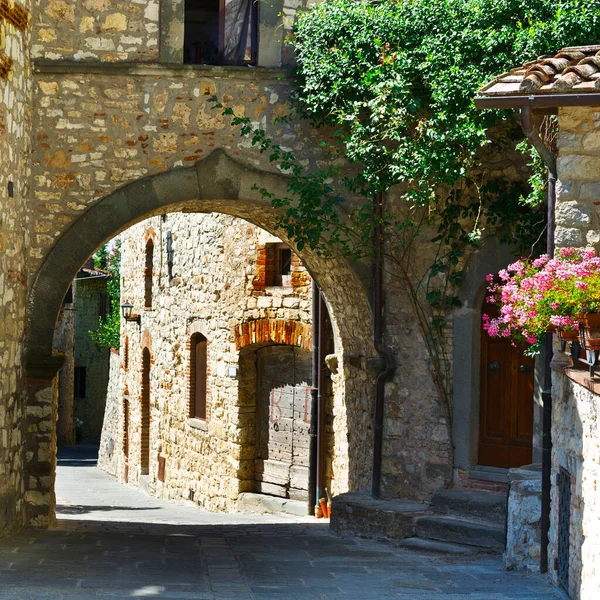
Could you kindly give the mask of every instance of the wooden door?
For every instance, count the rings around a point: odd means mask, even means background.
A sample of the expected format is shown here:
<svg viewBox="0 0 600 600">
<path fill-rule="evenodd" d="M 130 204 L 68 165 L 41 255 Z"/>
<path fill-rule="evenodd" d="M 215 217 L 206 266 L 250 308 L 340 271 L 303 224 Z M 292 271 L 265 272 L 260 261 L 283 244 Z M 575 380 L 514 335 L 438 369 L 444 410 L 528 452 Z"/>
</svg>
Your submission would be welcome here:
<svg viewBox="0 0 600 600">
<path fill-rule="evenodd" d="M 488 466 L 511 468 L 530 464 L 532 459 L 533 403 L 534 368 L 534 359 L 524 356 L 522 347 L 513 346 L 509 338 L 491 338 L 482 329 L 481 340 L 480 430 L 478 464 Z M 494 316 L 492 306 L 484 305 L 483 312 Z"/>
<path fill-rule="evenodd" d="M 267 346 L 257 351 L 257 438 L 255 468 L 256 491 L 260 493 L 302 500 L 307 498 L 309 457 L 309 437 L 311 406 L 311 353 L 305 350 L 285 345 Z"/>
</svg>

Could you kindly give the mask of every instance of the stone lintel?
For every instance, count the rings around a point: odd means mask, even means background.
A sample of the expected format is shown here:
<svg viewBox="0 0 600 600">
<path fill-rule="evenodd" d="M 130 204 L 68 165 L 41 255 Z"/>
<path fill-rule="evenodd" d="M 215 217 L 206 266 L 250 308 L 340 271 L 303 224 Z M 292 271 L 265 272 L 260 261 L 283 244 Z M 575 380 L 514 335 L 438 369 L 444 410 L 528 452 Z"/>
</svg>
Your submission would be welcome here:
<svg viewBox="0 0 600 600">
<path fill-rule="evenodd" d="M 288 71 L 277 68 L 256 67 L 223 65 L 194 65 L 166 63 L 146 63 L 124 62 L 112 63 L 96 61 L 54 60 L 39 59 L 34 62 L 34 72 L 43 75 L 75 75 L 90 74 L 124 76 L 142 76 L 172 78 L 193 78 L 259 80 L 273 80 L 283 83 L 292 83 L 288 78 Z"/>
</svg>

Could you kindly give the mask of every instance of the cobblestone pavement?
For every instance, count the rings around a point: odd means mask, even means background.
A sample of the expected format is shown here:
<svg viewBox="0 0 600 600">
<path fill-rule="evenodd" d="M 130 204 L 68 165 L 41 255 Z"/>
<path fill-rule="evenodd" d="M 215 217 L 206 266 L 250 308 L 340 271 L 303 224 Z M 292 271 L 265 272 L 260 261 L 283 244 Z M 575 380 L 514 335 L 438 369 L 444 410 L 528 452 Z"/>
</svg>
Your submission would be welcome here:
<svg viewBox="0 0 600 600">
<path fill-rule="evenodd" d="M 145 598 L 211 600 L 343 600 L 395 599 L 416 600 L 549 600 L 556 598 L 544 577 L 502 571 L 500 557 L 488 556 L 463 557 L 424 554 L 395 547 L 391 544 L 334 536 L 328 532 L 327 524 L 313 520 L 254 515 L 211 515 L 190 506 L 181 506 L 155 500 L 135 490 L 120 486 L 87 463 L 61 459 L 57 489 L 60 519 L 58 529 L 50 531 L 31 531 L 0 542 L 0 600 L 88 600 L 94 598 Z"/>
</svg>

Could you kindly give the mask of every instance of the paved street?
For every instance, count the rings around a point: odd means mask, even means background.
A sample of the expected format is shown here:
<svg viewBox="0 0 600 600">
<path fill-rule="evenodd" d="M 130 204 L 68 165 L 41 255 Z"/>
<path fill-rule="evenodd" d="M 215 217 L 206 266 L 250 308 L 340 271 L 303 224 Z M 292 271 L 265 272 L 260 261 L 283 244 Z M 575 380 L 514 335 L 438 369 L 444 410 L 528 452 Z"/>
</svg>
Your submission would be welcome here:
<svg viewBox="0 0 600 600">
<path fill-rule="evenodd" d="M 93 454 L 63 453 L 60 460 L 57 489 L 59 524 L 58 530 L 28 533 L 0 542 L 0 600 L 88 600 L 92 598 L 152 598 L 202 600 L 252 599 L 257 600 L 361 600 L 394 598 L 408 600 L 548 600 L 557 598 L 542 577 L 502 571 L 500 558 L 491 556 L 464 557 L 424 554 L 373 541 L 339 538 L 328 533 L 327 524 L 308 519 L 254 515 L 214 515 L 196 509 L 153 499 L 136 490 L 121 486 L 94 468 Z"/>
</svg>

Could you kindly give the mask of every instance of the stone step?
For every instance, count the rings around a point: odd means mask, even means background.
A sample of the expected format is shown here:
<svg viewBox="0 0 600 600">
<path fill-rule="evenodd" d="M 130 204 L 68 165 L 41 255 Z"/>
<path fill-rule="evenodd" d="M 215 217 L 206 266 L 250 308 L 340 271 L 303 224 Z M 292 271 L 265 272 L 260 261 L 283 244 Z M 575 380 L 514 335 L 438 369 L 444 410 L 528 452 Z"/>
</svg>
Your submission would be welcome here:
<svg viewBox="0 0 600 600">
<path fill-rule="evenodd" d="M 475 480 L 493 482 L 507 484 L 508 482 L 508 469 L 491 467 L 476 466 L 469 470 L 469 477 Z"/>
<path fill-rule="evenodd" d="M 432 511 L 472 519 L 492 522 L 504 527 L 506 511 L 506 495 L 490 492 L 455 489 L 441 489 L 434 494 L 430 507 Z"/>
<path fill-rule="evenodd" d="M 489 548 L 479 548 L 475 546 L 451 543 L 434 540 L 413 537 L 404 539 L 398 542 L 398 546 L 409 549 L 420 551 L 459 555 L 463 555 L 476 554 L 480 552 L 490 552 Z"/>
<path fill-rule="evenodd" d="M 415 522 L 415 531 L 417 536 L 421 538 L 493 549 L 504 550 L 504 526 L 489 522 L 479 522 L 452 516 L 440 515 L 433 516 L 425 516 L 417 518 Z"/>
<path fill-rule="evenodd" d="M 236 507 L 238 512 L 258 514 L 288 514 L 296 516 L 306 516 L 309 514 L 307 500 L 302 501 L 271 496 L 263 494 L 253 493 L 241 493 L 238 497 Z"/>
</svg>

